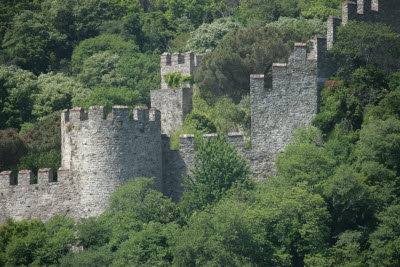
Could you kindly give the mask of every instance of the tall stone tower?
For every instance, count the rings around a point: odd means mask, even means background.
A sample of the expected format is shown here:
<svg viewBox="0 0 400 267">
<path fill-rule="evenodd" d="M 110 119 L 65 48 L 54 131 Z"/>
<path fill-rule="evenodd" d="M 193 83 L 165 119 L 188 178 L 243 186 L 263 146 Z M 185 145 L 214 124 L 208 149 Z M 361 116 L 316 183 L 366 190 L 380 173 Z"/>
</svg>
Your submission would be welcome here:
<svg viewBox="0 0 400 267">
<path fill-rule="evenodd" d="M 202 54 L 196 55 L 192 52 L 188 52 L 184 54 L 176 53 L 171 55 L 167 53 L 162 54 L 161 59 L 161 90 L 151 90 L 151 106 L 160 110 L 161 110 L 162 128 L 163 133 L 169 135 L 183 125 L 184 119 L 192 110 L 192 104 L 193 88 L 191 84 L 184 87 L 174 88 L 169 87 L 166 82 L 166 75 L 169 73 L 179 72 L 183 76 L 192 76 L 199 66 L 202 58 Z"/>
<path fill-rule="evenodd" d="M 158 190 L 162 191 L 162 158 L 160 114 L 158 110 L 152 109 L 148 110 L 147 107 L 135 107 L 133 114 L 133 119 L 129 119 L 129 108 L 124 106 L 114 106 L 106 120 L 102 106 L 94 106 L 89 109 L 88 115 L 82 108 L 75 108 L 71 110 L 65 110 L 62 114 L 61 122 L 62 132 L 62 164 L 63 168 L 69 169 L 75 179 L 80 196 L 79 204 L 83 217 L 100 215 L 107 207 L 109 199 L 112 193 L 125 182 L 136 177 L 156 177 Z"/>
</svg>

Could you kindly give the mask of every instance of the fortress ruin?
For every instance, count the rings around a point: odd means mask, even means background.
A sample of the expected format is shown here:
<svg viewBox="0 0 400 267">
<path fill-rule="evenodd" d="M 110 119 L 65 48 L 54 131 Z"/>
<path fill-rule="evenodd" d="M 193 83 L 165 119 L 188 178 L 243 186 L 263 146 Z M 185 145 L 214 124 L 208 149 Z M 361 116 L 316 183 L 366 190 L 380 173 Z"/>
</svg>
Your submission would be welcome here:
<svg viewBox="0 0 400 267">
<path fill-rule="evenodd" d="M 62 166 L 57 173 L 57 181 L 53 180 L 52 169 L 39 169 L 37 183 L 34 183 L 34 174 L 28 170 L 19 171 L 18 177 L 11 172 L 5 171 L 0 174 L 0 223 L 4 223 L 6 216 L 17 220 L 37 218 L 47 220 L 56 214 L 76 218 L 98 216 L 107 208 L 110 195 L 127 180 L 142 176 L 155 177 L 158 190 L 177 201 L 182 193 L 182 175 L 186 175 L 193 166 L 196 151 L 193 135 L 180 135 L 180 150 L 170 150 L 169 133 L 183 125 L 185 117 L 192 109 L 193 88 L 169 88 L 165 82 L 165 75 L 171 72 L 179 72 L 183 75 L 192 75 L 200 64 L 202 56 L 190 52 L 183 54 L 175 53 L 171 55 L 164 53 L 161 57 L 161 89 L 152 91 L 151 98 L 152 108 L 136 107 L 133 111 L 133 119 L 129 119 L 129 109 L 124 106 L 114 106 L 111 113 L 105 116 L 103 107 L 99 106 L 90 107 L 88 113 L 79 107 L 63 111 L 61 117 L 62 145 Z M 384 23 L 392 26 L 395 31 L 400 32 L 400 0 L 358 0 L 357 3 L 349 1 L 343 2 L 342 17 L 330 16 L 327 22 L 327 37 L 315 36 L 310 47 L 303 43 L 296 43 L 288 63 L 273 63 L 272 68 L 272 88 L 264 88 L 264 75 L 256 74 L 250 75 L 251 129 L 252 148 L 245 148 L 244 135 L 237 133 L 228 134 L 228 140 L 248 162 L 258 179 L 264 179 L 274 171 L 274 159 L 287 145 L 294 130 L 301 125 L 308 125 L 318 112 L 319 94 L 325 83 L 335 70 L 326 54 L 335 40 L 338 27 L 353 20 Z M 211 134 L 204 137 L 215 136 Z"/>
</svg>

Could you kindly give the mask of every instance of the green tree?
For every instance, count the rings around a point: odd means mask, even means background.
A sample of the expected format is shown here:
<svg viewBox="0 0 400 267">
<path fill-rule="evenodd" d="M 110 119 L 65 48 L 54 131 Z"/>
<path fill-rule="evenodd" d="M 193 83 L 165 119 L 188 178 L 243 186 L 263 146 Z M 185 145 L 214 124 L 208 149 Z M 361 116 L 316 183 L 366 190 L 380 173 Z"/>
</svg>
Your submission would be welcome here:
<svg viewBox="0 0 400 267">
<path fill-rule="evenodd" d="M 332 81 L 328 81 L 321 94 L 321 111 L 314 119 L 313 124 L 319 128 L 325 133 L 330 132 L 334 127 L 335 123 L 342 123 L 342 127 L 347 126 L 347 130 L 355 130 L 360 129 L 365 115 L 371 106 L 378 104 L 390 91 L 387 81 L 387 76 L 382 73 L 382 71 L 372 64 L 367 66 L 358 68 L 350 74 L 348 79 L 342 78 L 338 78 Z"/>
<path fill-rule="evenodd" d="M 188 224 L 174 234 L 171 241 L 171 249 L 173 256 L 173 265 L 178 266 L 264 266 L 273 266 L 272 255 L 273 249 L 269 242 L 261 242 L 260 232 L 254 231 L 259 229 L 253 226 L 258 222 L 249 220 L 246 213 L 248 207 L 245 203 L 232 199 L 226 199 L 214 207 L 209 212 L 202 211 L 194 213 L 188 222 Z"/>
<path fill-rule="evenodd" d="M 281 17 L 276 21 L 271 22 L 265 25 L 267 26 L 281 28 L 287 28 L 296 31 L 296 36 L 300 36 L 302 40 L 310 39 L 316 35 L 326 35 L 326 22 L 322 20 L 318 19 L 307 19 L 300 17 L 301 18 Z"/>
<path fill-rule="evenodd" d="M 179 226 L 173 223 L 167 224 L 167 225 L 151 221 L 147 224 L 144 224 L 142 230 L 138 232 L 132 232 L 129 237 L 130 238 L 121 244 L 114 257 L 113 266 L 169 266 L 171 263 L 173 258 L 170 251 L 170 240 L 176 230 Z"/>
<path fill-rule="evenodd" d="M 391 205 L 386 211 L 381 213 L 379 216 L 380 223 L 376 231 L 370 236 L 370 240 L 371 246 L 369 257 L 369 262 L 368 262 L 370 266 L 395 266 L 400 264 L 399 256 L 400 244 L 400 205 Z"/>
<path fill-rule="evenodd" d="M 5 262 L 7 266 L 28 265 L 47 265 L 56 264 L 60 258 L 68 252 L 71 244 L 74 240 L 74 232 L 73 228 L 74 222 L 72 218 L 64 218 L 60 216 L 55 216 L 46 224 L 45 224 L 39 220 L 26 221 L 18 222 L 8 221 L 2 230 L 10 231 L 13 228 L 12 236 L 6 244 L 5 253 Z"/>
<path fill-rule="evenodd" d="M 400 65 L 400 51 L 399 34 L 395 32 L 388 26 L 380 24 L 373 24 L 362 22 L 351 22 L 344 26 L 339 28 L 337 41 L 334 44 L 330 52 L 338 67 L 338 73 L 339 73 L 346 77 L 358 68 L 370 64 L 378 64 L 380 68 L 386 72 L 396 70 Z"/>
<path fill-rule="evenodd" d="M 303 17 L 308 18 L 317 18 L 322 20 L 326 20 L 330 15 L 341 15 L 341 6 L 343 2 L 342 0 L 303 0 L 299 2 L 300 13 Z"/>
<path fill-rule="evenodd" d="M 36 10 L 40 9 L 40 2 L 42 1 L 22 0 L 15 1 L 13 0 L 5 0 L 0 2 L 0 40 L 3 40 L 4 36 L 6 32 L 9 28 L 15 15 L 21 13 L 25 10 Z"/>
<path fill-rule="evenodd" d="M 234 20 L 230 18 L 223 18 L 216 20 L 210 24 L 203 24 L 198 28 L 195 31 L 191 32 L 190 37 L 187 41 L 185 48 L 186 51 L 192 51 L 196 53 L 203 53 L 207 49 L 215 49 L 222 39 L 226 34 L 232 31 L 236 31 L 242 25 Z"/>
<path fill-rule="evenodd" d="M 83 246 L 85 249 L 93 247 L 100 247 L 108 243 L 110 239 L 110 232 L 108 226 L 104 225 L 102 221 L 97 218 L 93 217 L 83 218 L 76 224 L 77 236 L 77 244 Z"/>
<path fill-rule="evenodd" d="M 97 247 L 91 248 L 78 253 L 71 252 L 64 257 L 59 260 L 57 266 L 68 267 L 77 267 L 75 266 L 81 267 L 88 266 L 86 267 L 109 266 L 112 264 L 113 254 L 107 246 L 98 248 Z"/>
<path fill-rule="evenodd" d="M 29 70 L 37 74 L 44 72 L 53 67 L 57 66 L 59 60 L 68 56 L 66 53 L 68 44 L 67 36 L 57 31 L 52 24 L 47 21 L 41 13 L 35 13 L 31 11 L 25 11 L 15 17 L 10 29 L 5 35 L 3 43 L 3 48 L 8 58 L 8 62 Z"/>
<path fill-rule="evenodd" d="M 82 67 L 83 68 L 81 72 L 78 76 L 79 81 L 85 86 L 89 88 L 93 89 L 99 86 L 109 87 L 116 86 L 120 86 L 125 84 L 125 78 L 117 73 L 117 66 L 119 62 L 120 58 L 118 54 L 114 54 L 108 51 L 95 54 L 85 60 Z"/>
<path fill-rule="evenodd" d="M 109 245 L 113 250 L 117 250 L 124 241 L 128 240 L 130 236 L 146 227 L 145 224 L 152 222 L 157 223 L 166 224 L 175 220 L 177 216 L 176 204 L 159 192 L 155 190 L 155 182 L 154 178 L 138 178 L 129 182 L 117 189 L 115 193 L 110 198 L 110 206 L 99 218 L 99 223 L 106 225 L 111 234 L 111 239 Z M 130 242 L 125 245 L 124 250 L 128 249 Z M 123 261 L 129 259 L 121 256 Z"/>
<path fill-rule="evenodd" d="M 17 130 L 10 128 L 4 130 L 0 130 L 0 172 L 7 170 L 12 170 L 16 169 L 16 166 L 19 160 L 27 151 L 26 146 L 19 136 Z"/>
<path fill-rule="evenodd" d="M 2 129 L 10 127 L 16 128 L 20 128 L 22 123 L 31 121 L 32 117 L 31 114 L 33 107 L 33 95 L 38 91 L 36 83 L 37 77 L 32 73 L 28 71 L 17 69 L 13 67 L 0 66 L 0 128 Z"/>
<path fill-rule="evenodd" d="M 200 90 L 201 97 L 206 98 L 210 101 L 217 96 L 227 96 L 233 99 L 235 103 L 238 103 L 244 95 L 249 93 L 250 74 L 255 73 L 263 73 L 268 76 L 269 71 L 273 62 L 284 60 L 289 54 L 292 49 L 294 41 L 301 41 L 301 38 L 297 38 L 294 30 L 285 28 L 281 29 L 273 27 L 260 27 L 254 26 L 249 28 L 241 28 L 235 32 L 228 33 L 214 51 L 206 55 L 202 61 L 201 66 L 195 74 L 195 80 Z"/>
<path fill-rule="evenodd" d="M 246 188 L 251 188 L 252 184 L 249 167 L 244 159 L 239 156 L 235 148 L 227 143 L 226 137 L 218 136 L 204 141 L 199 147 L 195 157 L 194 169 L 191 170 L 192 175 L 185 177 L 185 189 L 181 206 L 184 212 L 189 213 L 195 209 L 202 209 L 219 201 L 222 197 L 226 195 L 228 190 L 236 185 Z"/>
<path fill-rule="evenodd" d="M 305 183 L 300 183 L 296 186 L 291 186 L 277 177 L 271 179 L 268 183 L 262 184 L 258 187 L 250 201 L 249 209 L 246 213 L 251 226 L 256 229 L 256 236 L 262 245 L 266 244 L 273 248 L 272 255 L 268 256 L 273 263 L 268 265 L 283 266 L 302 266 L 305 259 L 327 250 L 330 233 L 329 225 L 331 218 L 327 208 L 327 204 L 321 196 L 312 192 L 312 188 Z"/>
<path fill-rule="evenodd" d="M 176 216 L 176 208 L 174 203 L 160 192 L 156 191 L 155 178 L 145 178 L 136 178 L 132 181 L 130 181 L 123 186 L 117 189 L 117 191 L 110 197 L 110 206 L 108 211 L 111 215 L 120 213 L 124 213 L 130 216 L 130 218 L 146 223 L 151 221 L 163 223 L 167 223 L 173 221 Z"/>
<path fill-rule="evenodd" d="M 78 99 L 85 97 L 87 97 L 88 89 L 84 88 L 75 78 L 67 76 L 62 73 L 55 73 L 51 72 L 47 74 L 41 74 L 38 78 L 37 85 L 38 89 L 38 93 L 34 95 L 34 100 L 35 98 L 32 114 L 38 118 L 43 117 L 57 111 L 72 107 L 72 103 Z"/>
<path fill-rule="evenodd" d="M 133 41 L 125 41 L 122 36 L 114 34 L 103 34 L 96 37 L 90 38 L 80 42 L 78 46 L 74 50 L 71 59 L 72 69 L 75 73 L 81 72 L 84 68 L 83 64 L 87 59 L 95 54 L 108 51 L 108 53 L 115 54 L 121 56 L 125 54 L 131 56 L 138 52 L 138 48 Z"/>
<path fill-rule="evenodd" d="M 324 186 L 323 193 L 326 200 L 329 204 L 330 213 L 332 217 L 332 233 L 335 235 L 339 234 L 347 230 L 359 230 L 370 231 L 376 223 L 375 213 L 381 208 L 383 203 L 376 197 L 372 188 L 365 184 L 362 176 L 354 170 L 353 166 L 343 165 L 336 170 L 334 175 L 328 178 Z"/>
<path fill-rule="evenodd" d="M 162 12 L 156 11 L 157 12 L 143 13 L 140 17 L 140 22 L 142 26 L 141 31 L 142 29 L 144 40 L 140 41 L 138 40 L 141 45 L 140 46 L 143 52 L 158 49 L 162 51 L 166 50 L 168 45 L 168 41 L 174 37 L 174 30 L 173 26 Z"/>
<path fill-rule="evenodd" d="M 242 23 L 250 24 L 263 25 L 266 23 L 274 21 L 279 19 L 279 17 L 298 17 L 299 13 L 298 2 L 300 1 L 292 0 L 272 0 L 268 1 L 256 0 L 249 0 L 247 1 L 238 1 L 239 8 L 235 15 Z"/>
<path fill-rule="evenodd" d="M 23 140 L 28 149 L 27 153 L 19 159 L 18 169 L 29 169 L 36 173 L 41 168 L 52 168 L 56 175 L 56 170 L 61 167 L 61 140 L 60 117 L 60 112 L 56 112 L 44 117 L 32 124 L 26 124 L 20 134 L 21 139 Z"/>
<path fill-rule="evenodd" d="M 112 106 L 117 105 L 124 105 L 129 106 L 132 110 L 134 106 L 138 106 L 142 104 L 140 93 L 124 86 L 119 87 L 98 87 L 92 91 L 86 99 L 82 99 L 74 102 L 74 106 L 79 106 L 85 108 L 87 111 L 90 106 L 99 105 L 104 106 L 106 113 L 111 112 Z"/>
<path fill-rule="evenodd" d="M 322 137 L 320 132 L 315 128 L 299 128 L 294 135 L 292 143 L 286 146 L 284 153 L 278 156 L 276 161 L 277 169 L 277 175 L 281 177 L 293 185 L 296 185 L 303 182 L 307 182 L 311 186 L 315 186 L 316 191 L 321 183 L 332 174 L 333 166 L 333 162 L 327 157 L 322 148 Z"/>
<path fill-rule="evenodd" d="M 160 87 L 161 76 L 160 71 L 160 57 L 157 49 L 153 52 L 139 53 L 134 55 L 130 55 L 126 54 L 122 56 L 117 67 L 117 73 L 126 78 L 126 85 L 131 89 L 139 92 L 141 101 L 141 103 L 150 106 L 150 90 L 156 89 Z"/>
<path fill-rule="evenodd" d="M 400 120 L 393 118 L 391 118 L 385 121 L 373 121 L 364 126 L 360 133 L 360 140 L 357 146 L 356 154 L 359 162 L 375 161 L 389 169 L 395 171 L 398 177 L 400 174 L 400 147 L 399 149 L 400 141 Z"/>
</svg>

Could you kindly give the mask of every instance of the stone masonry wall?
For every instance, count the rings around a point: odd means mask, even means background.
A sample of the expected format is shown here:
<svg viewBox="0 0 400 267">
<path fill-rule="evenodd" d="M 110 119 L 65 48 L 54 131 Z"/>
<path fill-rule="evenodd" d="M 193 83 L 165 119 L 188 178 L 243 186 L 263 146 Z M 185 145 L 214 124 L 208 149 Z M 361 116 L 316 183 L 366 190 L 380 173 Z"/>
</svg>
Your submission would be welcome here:
<svg viewBox="0 0 400 267">
<path fill-rule="evenodd" d="M 197 69 L 200 65 L 201 60 L 203 56 L 201 53 L 196 55 L 191 51 L 184 54 L 178 53 L 177 52 L 171 55 L 168 53 L 163 53 L 161 56 L 161 89 L 172 89 L 167 84 L 165 80 L 168 73 L 180 72 L 182 76 L 192 76 Z"/>
<path fill-rule="evenodd" d="M 63 166 L 71 169 L 76 180 L 81 194 L 80 205 L 83 217 L 96 216 L 103 212 L 108 207 L 108 199 L 114 191 L 126 181 L 141 176 L 156 177 L 158 190 L 162 191 L 162 159 L 160 114 L 158 110 L 153 109 L 149 110 L 145 107 L 136 107 L 133 112 L 134 116 L 133 120 L 129 118 L 129 109 L 124 106 L 114 106 L 107 119 L 104 118 L 103 106 L 94 106 L 89 109 L 88 115 L 80 108 L 62 112 L 62 139 L 64 146 L 64 151 L 71 151 L 70 155 L 63 152 L 63 164 L 70 164 Z"/>
<path fill-rule="evenodd" d="M 203 54 L 198 54 L 196 55 L 191 51 L 184 54 L 179 53 L 175 53 L 171 55 L 167 53 L 161 54 L 161 90 L 151 90 L 151 106 L 160 110 L 161 110 L 162 124 L 162 131 L 169 136 L 183 125 L 185 118 L 192 110 L 193 87 L 189 84 L 182 88 L 172 88 L 167 85 L 166 81 L 166 75 L 169 73 L 179 72 L 183 76 L 192 76 L 199 67 Z"/>
<path fill-rule="evenodd" d="M 15 177 L 11 172 L 7 171 L 0 173 L 0 224 L 4 223 L 7 217 L 11 217 L 16 220 L 38 218 L 46 221 L 56 214 L 77 218 L 81 216 L 79 209 L 79 191 L 76 187 L 70 171 L 67 169 L 58 169 L 58 181 L 53 181 L 53 174 L 51 169 L 41 169 L 38 173 L 38 181 L 35 185 L 33 182 L 34 174 L 28 170 L 18 172 L 18 185 L 16 185 Z"/>
<path fill-rule="evenodd" d="M 199 66 L 202 56 L 189 52 L 185 54 L 161 55 L 162 89 L 151 92 L 151 100 L 153 107 L 161 109 L 161 113 L 157 110 L 144 107 L 136 107 L 133 112 L 133 119 L 129 119 L 129 109 L 123 106 L 115 106 L 106 119 L 103 107 L 96 106 L 90 108 L 87 114 L 81 107 L 63 111 L 61 119 L 62 137 L 62 167 L 58 171 L 58 181 L 53 181 L 52 170 L 46 169 L 39 170 L 37 183 L 34 182 L 34 175 L 30 170 L 19 171 L 17 180 L 12 173 L 7 171 L 0 173 L 0 223 L 4 223 L 7 215 L 17 220 L 36 218 L 47 220 L 56 214 L 77 218 L 98 215 L 108 207 L 108 199 L 115 189 L 128 180 L 139 176 L 156 177 L 158 189 L 177 201 L 182 193 L 182 176 L 189 174 L 194 165 L 196 151 L 193 135 L 180 135 L 180 149 L 176 151 L 170 150 L 169 137 L 161 134 L 161 126 L 166 134 L 169 134 L 181 126 L 185 117 L 192 110 L 192 88 L 168 88 L 165 82 L 165 75 L 170 72 L 179 72 L 183 75 L 192 75 Z M 334 73 L 335 67 L 327 56 L 327 52 L 331 47 L 337 37 L 338 27 L 354 20 L 373 22 L 381 22 L 392 26 L 395 31 L 400 32 L 400 0 L 358 0 L 357 3 L 345 0 L 341 18 L 332 16 L 327 21 L 327 37 L 316 36 L 309 47 L 305 44 L 297 43 L 288 63 L 275 63 L 272 67 L 273 80 L 271 88 L 265 88 L 263 75 L 255 74 L 250 77 L 252 124 L 252 148 L 246 148 L 246 140 L 241 134 L 233 133 L 228 135 L 228 141 L 238 149 L 239 154 L 246 158 L 259 179 L 264 179 L 275 170 L 274 159 L 286 147 L 296 126 L 309 124 L 318 111 L 319 93 L 327 79 Z M 212 139 L 215 133 L 204 137 Z"/>
<path fill-rule="evenodd" d="M 162 131 L 169 136 L 183 125 L 185 117 L 192 111 L 192 106 L 193 88 L 174 88 L 176 89 L 171 89 L 151 90 L 151 103 L 152 107 L 159 109 L 161 112 L 161 118 Z"/>
</svg>

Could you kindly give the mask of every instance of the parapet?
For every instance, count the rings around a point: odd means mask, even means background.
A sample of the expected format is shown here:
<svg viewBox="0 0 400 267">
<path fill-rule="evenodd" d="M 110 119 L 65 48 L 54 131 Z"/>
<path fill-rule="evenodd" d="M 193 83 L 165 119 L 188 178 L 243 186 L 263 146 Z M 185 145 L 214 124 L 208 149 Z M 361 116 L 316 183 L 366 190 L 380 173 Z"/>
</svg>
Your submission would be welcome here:
<svg viewBox="0 0 400 267">
<path fill-rule="evenodd" d="M 337 37 L 337 35 L 338 27 L 341 25 L 342 21 L 339 17 L 335 16 L 329 16 L 329 17 L 327 21 L 327 48 L 328 50 L 332 48 L 334 41 L 336 41 Z"/>
<path fill-rule="evenodd" d="M 172 54 L 166 53 L 161 54 L 161 89 L 170 89 L 166 83 L 166 75 L 169 73 L 179 72 L 184 76 L 192 76 L 199 67 L 203 56 L 202 54 L 195 54 L 191 51 L 184 53 L 179 53 L 177 52 Z M 211 51 L 206 51 L 207 53 Z"/>
<path fill-rule="evenodd" d="M 194 134 L 183 134 L 179 136 L 179 146 L 180 150 L 185 150 L 189 149 L 191 150 L 195 150 L 195 138 Z"/>
<path fill-rule="evenodd" d="M 357 19 L 357 5 L 355 2 L 351 1 L 345 1 L 342 6 L 342 22 L 344 25 L 348 23 L 348 21 Z"/>
<path fill-rule="evenodd" d="M 132 121 L 129 117 L 129 108 L 126 106 L 113 106 L 110 114 L 105 118 L 104 110 L 104 106 L 90 106 L 88 115 L 81 107 L 76 107 L 70 110 L 63 110 L 62 115 L 62 123 L 78 123 L 87 121 L 91 122 L 116 121 Z M 133 121 L 144 122 L 160 122 L 161 118 L 160 111 L 154 108 L 149 109 L 145 106 L 138 106 L 133 109 Z"/>
<path fill-rule="evenodd" d="M 22 170 L 18 172 L 18 177 L 17 181 L 13 171 L 4 171 L 0 173 L 0 189 L 5 188 L 9 186 L 20 187 L 25 187 L 33 185 L 47 185 L 51 183 L 58 183 L 54 179 L 53 173 L 52 169 L 48 168 L 38 169 L 37 178 L 37 182 L 34 181 L 34 173 L 30 170 Z M 70 173 L 69 169 L 60 168 L 58 171 L 58 181 L 62 181 L 69 177 Z"/>
<path fill-rule="evenodd" d="M 192 51 L 191 51 L 184 53 L 180 53 L 176 52 L 171 55 L 172 54 L 166 53 L 166 52 L 161 55 L 161 68 L 163 68 L 163 66 L 174 66 L 182 64 L 184 64 L 188 66 L 199 66 L 203 55 L 199 54 L 195 55 Z"/>
<path fill-rule="evenodd" d="M 357 13 L 361 14 L 365 14 L 372 10 L 371 0 L 357 0 Z"/>
</svg>

